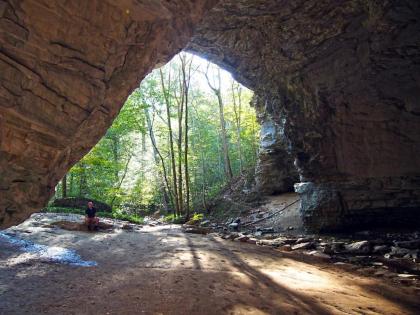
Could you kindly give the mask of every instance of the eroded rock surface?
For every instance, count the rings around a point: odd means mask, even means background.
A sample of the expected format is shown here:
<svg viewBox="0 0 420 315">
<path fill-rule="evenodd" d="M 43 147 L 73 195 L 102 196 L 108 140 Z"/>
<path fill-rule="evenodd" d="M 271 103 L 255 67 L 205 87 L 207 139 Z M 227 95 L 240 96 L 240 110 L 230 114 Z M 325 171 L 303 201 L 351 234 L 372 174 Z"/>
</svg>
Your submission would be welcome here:
<svg viewBox="0 0 420 315">
<path fill-rule="evenodd" d="M 84 1 L 2 0 L 0 4 L 0 226 L 6 227 L 22 221 L 45 204 L 52 194 L 56 184 L 70 167 L 89 151 L 109 127 L 128 95 L 155 65 L 164 63 L 184 47 L 192 35 L 193 27 L 207 10 L 218 1 L 211 0 L 190 1 L 186 0 L 168 1 Z"/>
<path fill-rule="evenodd" d="M 275 194 L 293 191 L 293 184 L 299 181 L 298 173 L 294 165 L 293 157 L 290 152 L 290 144 L 285 134 L 285 119 L 276 120 L 266 111 L 265 104 L 266 99 L 260 99 L 257 95 L 253 99 L 253 105 L 256 109 L 258 113 L 258 119 L 261 125 L 259 154 L 255 174 L 256 189 L 260 192 L 266 195 Z"/>
<path fill-rule="evenodd" d="M 359 224 L 381 225 L 385 221 L 396 223 L 401 221 L 417 223 L 420 218 L 420 113 L 419 109 L 420 89 L 420 21 L 420 5 L 419 1 L 393 2 L 362 1 L 225 1 L 214 8 L 199 29 L 189 46 L 190 50 L 203 55 L 234 73 L 238 80 L 253 89 L 263 101 L 265 116 L 284 128 L 288 151 L 292 154 L 302 183 L 297 190 L 302 196 L 302 215 L 307 226 L 314 230 L 329 230 L 339 228 L 357 228 Z M 282 170 L 269 168 L 263 171 L 267 177 Z M 285 152 L 279 151 L 280 160 Z M 278 163 L 281 169 L 286 163 Z"/>
</svg>

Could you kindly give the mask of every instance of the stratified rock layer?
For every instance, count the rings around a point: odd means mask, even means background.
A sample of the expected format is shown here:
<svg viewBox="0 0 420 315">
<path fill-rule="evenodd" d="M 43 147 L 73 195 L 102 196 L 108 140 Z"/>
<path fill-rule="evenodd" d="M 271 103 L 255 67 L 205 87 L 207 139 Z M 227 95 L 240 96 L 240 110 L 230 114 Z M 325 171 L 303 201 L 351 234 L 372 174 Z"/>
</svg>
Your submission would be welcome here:
<svg viewBox="0 0 420 315">
<path fill-rule="evenodd" d="M 199 28 L 187 49 L 203 55 L 234 73 L 237 80 L 254 89 L 260 99 L 265 99 L 264 112 L 268 120 L 263 124 L 283 126 L 287 149 L 294 158 L 302 183 L 296 187 L 303 200 L 301 211 L 308 228 L 316 231 L 351 228 L 388 222 L 420 222 L 420 119 L 420 3 L 416 1 L 255 1 L 235 1 L 225 1 L 214 8 Z M 264 174 L 258 174 L 262 178 L 270 178 L 272 174 L 282 173 L 282 169 L 291 163 L 277 163 L 277 170 L 270 161 L 267 168 L 259 166 Z M 279 159 L 283 159 L 285 152 L 279 149 Z"/>
<path fill-rule="evenodd" d="M 6 227 L 22 221 L 45 204 L 52 194 L 55 186 L 68 169 L 90 150 L 110 125 L 130 92 L 136 87 L 144 76 L 158 63 L 162 64 L 184 47 L 192 35 L 193 27 L 216 1 L 212 0 L 142 1 L 102 1 L 0 0 L 0 226 Z"/>
</svg>

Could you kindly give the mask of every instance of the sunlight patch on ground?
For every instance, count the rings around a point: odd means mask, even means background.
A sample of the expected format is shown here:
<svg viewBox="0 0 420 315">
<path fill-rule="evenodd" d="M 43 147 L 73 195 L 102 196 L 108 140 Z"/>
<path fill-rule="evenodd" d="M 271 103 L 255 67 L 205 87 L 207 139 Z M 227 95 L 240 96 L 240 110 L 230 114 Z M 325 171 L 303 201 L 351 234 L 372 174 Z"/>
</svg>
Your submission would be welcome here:
<svg viewBox="0 0 420 315">
<path fill-rule="evenodd" d="M 237 304 L 230 308 L 227 314 L 239 314 L 258 315 L 270 315 L 270 313 L 264 311 L 253 306 L 241 304 Z"/>
<path fill-rule="evenodd" d="M 284 265 L 276 268 L 264 268 L 260 271 L 269 277 L 269 278 L 280 286 L 296 292 L 310 296 L 317 294 L 318 296 L 317 300 L 325 305 L 324 306 L 336 312 L 340 305 L 343 309 L 355 311 L 360 305 L 364 305 L 367 309 L 374 310 L 376 306 L 377 301 L 381 301 L 383 307 L 393 311 L 397 314 L 402 307 L 389 300 L 387 300 L 375 293 L 364 289 L 367 287 L 377 287 L 377 282 L 373 279 L 361 278 L 347 273 L 339 274 L 331 271 L 326 272 L 308 264 L 289 259 L 284 259 Z M 367 312 L 362 314 L 371 314 L 371 312 Z M 373 311 L 372 314 L 378 314 Z"/>
</svg>

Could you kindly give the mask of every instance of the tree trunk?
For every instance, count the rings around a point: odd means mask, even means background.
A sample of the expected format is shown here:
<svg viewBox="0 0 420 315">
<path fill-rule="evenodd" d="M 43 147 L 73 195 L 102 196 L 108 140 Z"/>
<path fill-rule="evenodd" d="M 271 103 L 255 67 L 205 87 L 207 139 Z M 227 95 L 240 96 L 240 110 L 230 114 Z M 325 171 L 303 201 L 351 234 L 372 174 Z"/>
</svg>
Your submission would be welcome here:
<svg viewBox="0 0 420 315">
<path fill-rule="evenodd" d="M 114 203 L 117 196 L 117 192 L 121 187 L 124 180 L 128 171 L 128 167 L 130 162 L 133 155 L 130 155 L 128 159 L 127 160 L 124 170 L 124 172 L 118 184 L 115 188 L 116 188 L 116 191 L 111 201 L 110 205 L 111 209 L 113 209 Z"/>
<path fill-rule="evenodd" d="M 234 81 L 232 79 L 232 92 L 233 104 L 235 119 L 236 124 L 237 140 L 237 144 L 239 156 L 240 168 L 240 172 L 242 175 L 243 171 L 243 159 L 242 155 L 241 138 L 241 88 L 237 86 L 238 98 L 238 105 L 236 102 L 235 89 L 234 85 Z"/>
<path fill-rule="evenodd" d="M 74 196 L 74 175 L 71 171 L 70 176 L 70 181 L 69 194 L 70 196 Z"/>
<path fill-rule="evenodd" d="M 227 135 L 224 116 L 224 106 L 220 91 L 217 95 L 218 98 L 219 108 L 220 121 L 222 138 L 223 152 L 225 166 L 225 170 L 226 174 L 229 179 L 232 179 L 233 175 L 231 167 L 227 137 Z"/>
<path fill-rule="evenodd" d="M 186 198 L 185 202 L 186 214 L 186 219 L 188 220 L 190 216 L 190 192 L 189 181 L 188 158 L 188 104 L 189 88 L 191 76 L 191 71 L 192 59 L 190 62 L 188 68 L 188 75 L 187 72 L 187 62 L 184 54 L 179 58 L 181 58 L 182 68 L 183 86 L 183 90 L 185 95 L 183 98 L 185 105 L 185 124 L 184 133 L 185 131 L 184 140 L 184 164 L 185 182 Z"/>
<path fill-rule="evenodd" d="M 85 166 L 83 162 L 80 163 L 81 170 L 79 180 L 79 197 L 84 197 L 86 193 L 85 188 L 86 190 L 86 179 Z"/>
<path fill-rule="evenodd" d="M 155 163 L 158 168 L 159 174 L 162 180 L 161 187 L 161 191 L 163 196 L 163 200 L 164 206 L 166 211 L 168 211 L 168 203 L 172 204 L 173 210 L 175 207 L 170 188 L 169 182 L 167 176 L 167 172 L 164 160 L 157 146 L 156 140 L 154 135 L 153 128 L 148 108 L 145 108 L 144 110 L 146 118 L 147 128 L 148 126 L 149 136 L 153 147 L 154 157 Z M 160 170 L 159 165 L 159 161 L 162 166 L 162 171 Z"/>
<path fill-rule="evenodd" d="M 67 196 L 67 174 L 65 175 L 64 176 L 62 180 L 62 198 L 66 198 Z"/>
<path fill-rule="evenodd" d="M 179 209 L 180 213 L 184 213 L 183 196 L 183 187 L 182 164 L 182 140 L 183 138 L 182 125 L 184 106 L 184 91 L 185 87 L 180 77 L 178 77 L 180 88 L 180 94 L 181 92 L 180 100 L 178 100 L 178 139 L 177 143 L 178 151 L 178 191 L 179 205 Z"/>
<path fill-rule="evenodd" d="M 173 178 L 175 206 L 175 211 L 174 215 L 176 216 L 179 215 L 180 210 L 179 205 L 179 200 L 177 184 L 177 180 L 176 167 L 174 150 L 173 135 L 171 124 L 170 107 L 170 103 L 167 91 L 166 90 L 164 82 L 163 73 L 161 69 L 160 71 L 161 85 L 165 100 L 168 124 L 169 139 L 170 143 L 171 162 L 172 166 Z"/>
<path fill-rule="evenodd" d="M 112 150 L 113 154 L 114 164 L 116 167 L 114 171 L 114 175 L 116 183 L 118 181 L 119 169 L 118 165 L 119 159 L 119 140 L 117 136 L 113 135 L 111 136 L 112 144 Z"/>
<path fill-rule="evenodd" d="M 221 134 L 223 149 L 222 147 L 223 152 L 224 164 L 225 174 L 229 180 L 232 179 L 233 175 L 230 161 L 228 144 L 226 128 L 224 116 L 224 106 L 220 86 L 221 82 L 220 69 L 217 69 L 217 73 L 218 85 L 213 86 L 208 76 L 209 63 L 205 75 L 208 84 L 211 89 L 217 97 L 218 102 L 219 106 L 219 116 L 221 128 Z"/>
</svg>

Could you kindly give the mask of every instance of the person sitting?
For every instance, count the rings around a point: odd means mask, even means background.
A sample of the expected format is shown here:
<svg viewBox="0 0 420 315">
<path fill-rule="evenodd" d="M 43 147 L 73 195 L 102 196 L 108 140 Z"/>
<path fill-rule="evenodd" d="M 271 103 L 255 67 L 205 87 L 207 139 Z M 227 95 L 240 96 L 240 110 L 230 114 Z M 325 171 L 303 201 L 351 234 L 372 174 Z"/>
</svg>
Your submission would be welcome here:
<svg viewBox="0 0 420 315">
<path fill-rule="evenodd" d="M 88 227 L 89 230 L 96 229 L 98 228 L 99 220 L 98 216 L 97 218 L 96 215 L 96 209 L 92 201 L 89 201 L 85 212 L 86 216 L 85 217 L 85 223 Z"/>
</svg>

